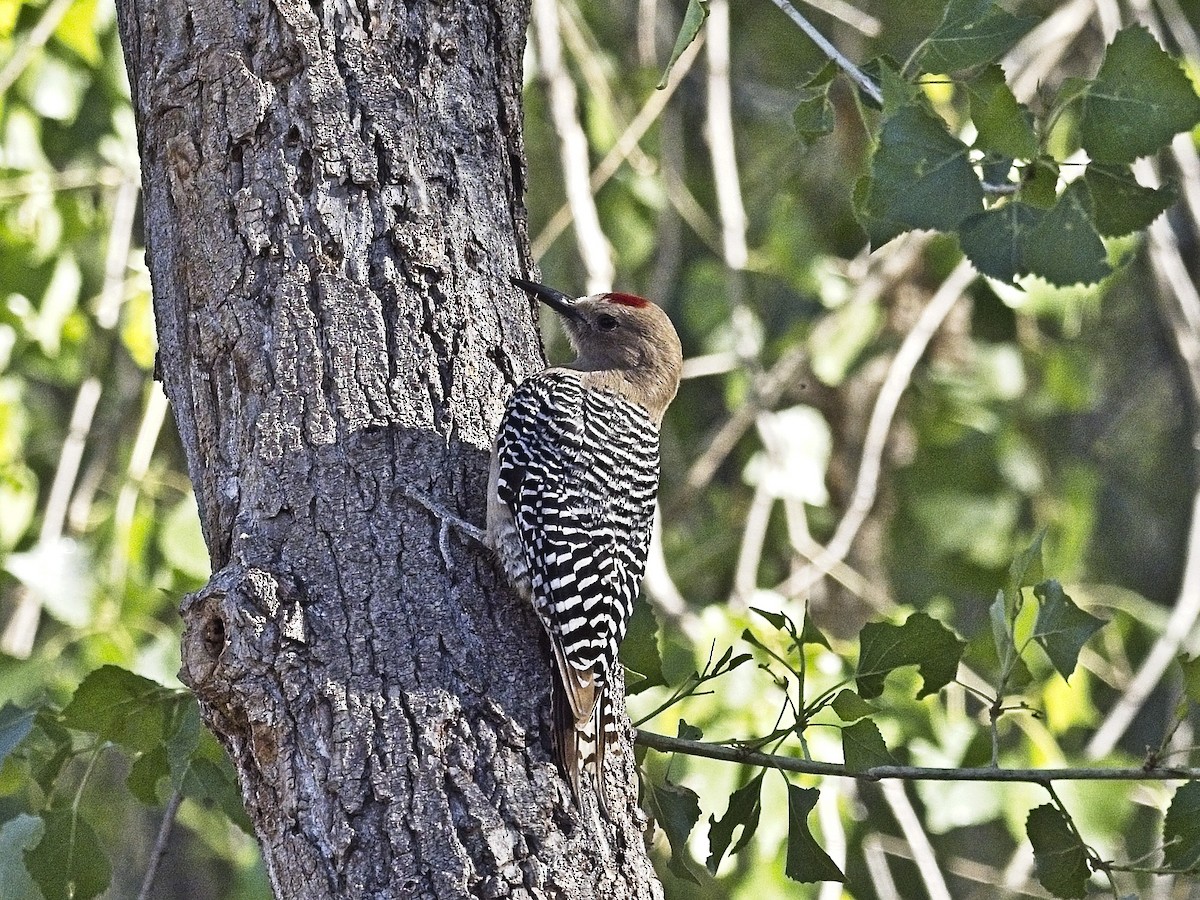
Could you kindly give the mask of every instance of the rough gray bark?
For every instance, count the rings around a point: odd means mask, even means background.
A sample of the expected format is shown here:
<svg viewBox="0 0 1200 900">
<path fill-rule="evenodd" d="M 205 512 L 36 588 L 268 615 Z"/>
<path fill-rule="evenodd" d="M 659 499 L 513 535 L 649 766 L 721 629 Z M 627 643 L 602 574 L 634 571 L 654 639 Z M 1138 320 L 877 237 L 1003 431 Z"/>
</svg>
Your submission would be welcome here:
<svg viewBox="0 0 1200 900">
<path fill-rule="evenodd" d="M 621 779 L 609 779 L 613 823 L 575 812 L 547 751 L 549 655 L 532 612 L 501 584 L 487 553 L 457 537 L 411 499 L 415 492 L 482 523 L 488 446 L 506 394 L 542 363 L 533 312 L 506 279 L 527 270 L 519 74 L 527 13 L 525 3 L 415 0 L 120 0 L 118 6 L 142 152 L 147 253 L 154 285 L 162 377 L 182 436 L 215 574 L 205 589 L 185 600 L 184 677 L 199 696 L 206 718 L 231 752 L 277 896 L 306 898 L 512 896 L 639 898 L 660 894 L 644 849 L 628 737 Z"/>
</svg>

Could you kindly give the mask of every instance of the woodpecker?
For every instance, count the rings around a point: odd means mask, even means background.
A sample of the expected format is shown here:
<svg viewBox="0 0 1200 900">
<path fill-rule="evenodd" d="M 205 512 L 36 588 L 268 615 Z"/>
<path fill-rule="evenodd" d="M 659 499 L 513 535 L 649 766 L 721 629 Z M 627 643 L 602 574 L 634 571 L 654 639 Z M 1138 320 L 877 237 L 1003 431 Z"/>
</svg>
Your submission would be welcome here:
<svg viewBox="0 0 1200 900">
<path fill-rule="evenodd" d="M 491 457 L 486 536 L 516 590 L 531 602 L 548 635 L 557 672 L 551 699 L 557 760 L 579 803 L 581 767 L 590 769 L 601 806 L 605 808 L 603 770 L 606 749 L 616 727 L 609 692 L 610 676 L 644 575 L 659 481 L 659 431 L 663 415 L 678 390 L 682 364 L 681 343 L 667 315 L 654 303 L 631 294 L 603 293 L 575 299 L 541 284 L 512 277 L 511 281 L 560 315 L 577 357 L 571 364 L 549 368 L 523 382 L 508 401 Z"/>
</svg>

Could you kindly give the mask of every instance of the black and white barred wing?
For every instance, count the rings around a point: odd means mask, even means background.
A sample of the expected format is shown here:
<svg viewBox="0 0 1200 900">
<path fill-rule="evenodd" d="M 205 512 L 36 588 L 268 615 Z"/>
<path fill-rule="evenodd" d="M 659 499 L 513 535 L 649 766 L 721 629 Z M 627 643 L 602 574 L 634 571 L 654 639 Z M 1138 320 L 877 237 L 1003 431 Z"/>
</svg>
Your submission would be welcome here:
<svg viewBox="0 0 1200 900">
<path fill-rule="evenodd" d="M 525 550 L 532 600 L 549 634 L 576 722 L 590 719 L 624 636 L 645 568 L 658 478 L 658 431 L 644 411 L 610 392 L 585 389 L 575 373 L 549 372 L 523 383 L 509 402 L 509 412 L 498 441 L 500 499 L 511 509 L 520 542 Z"/>
</svg>

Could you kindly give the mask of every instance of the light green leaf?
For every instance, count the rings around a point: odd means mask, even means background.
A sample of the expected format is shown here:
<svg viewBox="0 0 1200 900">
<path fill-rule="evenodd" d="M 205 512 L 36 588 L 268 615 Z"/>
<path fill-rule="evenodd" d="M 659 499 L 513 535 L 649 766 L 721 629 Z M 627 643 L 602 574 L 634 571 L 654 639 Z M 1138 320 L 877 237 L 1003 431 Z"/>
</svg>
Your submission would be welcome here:
<svg viewBox="0 0 1200 900">
<path fill-rule="evenodd" d="M 167 726 L 174 714 L 174 708 L 180 701 L 180 694 L 117 666 L 107 665 L 89 674 L 80 685 L 62 715 L 63 724 L 71 728 L 90 732 L 136 751 L 146 752 L 161 746 L 167 737 Z"/>
<path fill-rule="evenodd" d="M 1185 655 L 1180 655 L 1177 660 L 1181 667 L 1185 692 L 1188 698 L 1194 703 L 1200 703 L 1200 656 L 1191 659 Z"/>
<path fill-rule="evenodd" d="M 792 880 L 803 883 L 826 881 L 845 882 L 846 878 L 837 865 L 819 845 L 808 826 L 807 817 L 815 807 L 820 794 L 816 788 L 804 789 L 788 783 L 788 807 L 789 827 L 785 874 Z"/>
<path fill-rule="evenodd" d="M 1028 108 L 1018 102 L 1005 80 L 1004 72 L 999 65 L 991 65 L 968 83 L 971 117 L 977 129 L 976 148 L 1014 159 L 1030 159 L 1038 154 L 1038 142 L 1033 126 L 1033 116 Z"/>
<path fill-rule="evenodd" d="M 874 714 L 877 710 L 850 689 L 842 689 L 832 701 L 831 706 L 842 721 L 851 722 Z"/>
<path fill-rule="evenodd" d="M 200 526 L 196 502 L 190 493 L 170 510 L 157 534 L 159 548 L 170 565 L 184 574 L 197 580 L 206 579 L 211 572 L 210 559 Z"/>
<path fill-rule="evenodd" d="M 1200 866 L 1200 782 L 1187 782 L 1177 789 L 1164 819 L 1163 828 L 1164 861 L 1167 866 L 1181 870 L 1190 870 Z"/>
<path fill-rule="evenodd" d="M 713 815 L 709 817 L 709 834 L 710 852 L 706 865 L 710 873 L 715 875 L 722 860 L 732 840 L 733 833 L 740 826 L 742 830 L 738 843 L 731 852 L 736 853 L 745 847 L 757 828 L 761 811 L 761 791 L 765 770 L 763 770 L 749 782 L 731 795 L 725 815 L 718 822 Z"/>
<path fill-rule="evenodd" d="M 44 832 L 36 847 L 25 852 L 26 867 L 44 896 L 50 900 L 61 898 L 84 900 L 97 896 L 106 890 L 112 877 L 109 861 L 92 827 L 68 807 L 52 809 L 43 814 Z"/>
<path fill-rule="evenodd" d="M 54 36 L 57 41 L 77 54 L 89 64 L 94 66 L 101 61 L 102 53 L 98 38 L 96 23 L 97 0 L 74 0 L 54 32 Z"/>
<path fill-rule="evenodd" d="M 926 614 L 918 612 L 911 615 L 903 625 L 887 623 L 868 623 L 860 632 L 860 653 L 856 680 L 859 694 L 866 700 L 880 696 L 886 675 L 899 667 L 917 665 L 924 682 L 917 699 L 938 691 L 956 677 L 959 661 L 966 646 L 952 631 Z"/>
<path fill-rule="evenodd" d="M 1084 95 L 1081 125 L 1081 143 L 1093 161 L 1112 164 L 1128 164 L 1140 157 L 1157 152 L 1177 133 L 1191 128 L 1200 122 L 1200 100 L 1191 82 L 1174 59 L 1162 49 L 1148 30 L 1141 26 L 1131 26 L 1117 33 L 1094 80 Z"/>
<path fill-rule="evenodd" d="M 1072 899 L 1084 897 L 1089 876 L 1086 849 L 1057 807 L 1047 804 L 1030 811 L 1026 824 L 1026 831 L 1034 851 L 1037 877 L 1042 886 L 1056 897 Z"/>
<path fill-rule="evenodd" d="M 927 40 L 919 60 L 922 70 L 929 73 L 951 73 L 985 64 L 996 60 L 1015 45 L 1038 21 L 1032 17 L 1020 17 L 1009 13 L 992 0 L 950 0 L 945 9 L 942 20 Z"/>
<path fill-rule="evenodd" d="M 877 726 L 869 719 L 862 720 L 842 728 L 842 742 L 844 763 L 848 771 L 857 774 L 880 765 L 893 765 L 897 762 L 888 749 Z"/>
<path fill-rule="evenodd" d="M 1048 580 L 1034 587 L 1034 593 L 1040 604 L 1033 637 L 1046 652 L 1054 666 L 1065 679 L 1073 672 L 1083 645 L 1105 622 L 1080 609 L 1063 590 L 1058 581 Z"/>
<path fill-rule="evenodd" d="M 657 87 L 660 91 L 665 88 L 672 70 L 688 46 L 695 40 L 709 13 L 709 0 L 689 0 L 682 24 L 669 60 Z"/>
</svg>

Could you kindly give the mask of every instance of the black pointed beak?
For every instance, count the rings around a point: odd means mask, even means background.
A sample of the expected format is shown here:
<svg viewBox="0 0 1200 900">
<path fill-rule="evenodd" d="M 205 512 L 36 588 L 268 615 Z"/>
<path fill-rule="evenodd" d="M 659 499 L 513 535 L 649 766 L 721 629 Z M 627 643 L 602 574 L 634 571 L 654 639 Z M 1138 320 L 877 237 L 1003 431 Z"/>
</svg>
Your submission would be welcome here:
<svg viewBox="0 0 1200 900">
<path fill-rule="evenodd" d="M 561 315 L 569 319 L 577 319 L 579 314 L 574 307 L 574 298 L 542 284 L 510 276 L 510 281 L 516 286 L 522 289 Z"/>
</svg>

